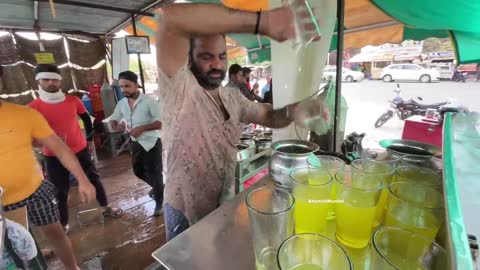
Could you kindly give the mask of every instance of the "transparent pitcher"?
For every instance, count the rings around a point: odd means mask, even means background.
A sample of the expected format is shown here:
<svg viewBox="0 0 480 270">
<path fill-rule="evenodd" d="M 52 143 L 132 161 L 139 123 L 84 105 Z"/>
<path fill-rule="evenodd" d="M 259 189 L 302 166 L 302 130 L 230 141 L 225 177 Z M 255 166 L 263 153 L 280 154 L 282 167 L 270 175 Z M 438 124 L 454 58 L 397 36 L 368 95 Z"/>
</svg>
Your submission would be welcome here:
<svg viewBox="0 0 480 270">
<path fill-rule="evenodd" d="M 289 5 L 294 15 L 295 36 L 294 47 L 304 46 L 304 47 L 308 46 L 311 42 L 319 40 L 321 36 L 321 32 L 318 20 L 318 15 L 316 13 L 310 0 L 289 0 Z"/>
</svg>

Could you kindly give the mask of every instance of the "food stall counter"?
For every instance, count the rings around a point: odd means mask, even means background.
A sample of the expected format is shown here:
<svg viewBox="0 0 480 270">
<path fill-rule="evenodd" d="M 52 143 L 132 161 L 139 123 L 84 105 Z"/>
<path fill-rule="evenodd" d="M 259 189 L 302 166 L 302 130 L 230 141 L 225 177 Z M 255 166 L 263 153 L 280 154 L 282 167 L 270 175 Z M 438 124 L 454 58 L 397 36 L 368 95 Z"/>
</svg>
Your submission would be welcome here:
<svg viewBox="0 0 480 270">
<path fill-rule="evenodd" d="M 225 203 L 219 208 L 178 236 L 151 254 L 157 261 L 167 269 L 183 269 L 236 270 L 255 269 L 255 259 L 252 240 L 251 239 L 248 214 L 248 210 L 245 202 L 245 198 L 248 192 L 244 191 L 231 200 Z M 268 185 L 274 185 L 269 176 L 266 176 L 253 186 L 253 188 Z"/>
<path fill-rule="evenodd" d="M 474 241 L 470 241 L 468 235 L 480 237 L 480 219 L 478 215 L 480 207 L 480 200 L 478 196 L 480 193 L 480 137 L 479 133 L 480 115 L 477 113 L 469 113 L 467 114 L 459 113 L 457 114 L 448 114 L 445 119 L 444 128 L 444 181 L 447 211 L 447 226 L 449 237 L 451 241 L 452 257 L 456 269 L 467 270 L 480 269 L 480 263 L 478 260 L 478 243 L 469 243 Z"/>
</svg>

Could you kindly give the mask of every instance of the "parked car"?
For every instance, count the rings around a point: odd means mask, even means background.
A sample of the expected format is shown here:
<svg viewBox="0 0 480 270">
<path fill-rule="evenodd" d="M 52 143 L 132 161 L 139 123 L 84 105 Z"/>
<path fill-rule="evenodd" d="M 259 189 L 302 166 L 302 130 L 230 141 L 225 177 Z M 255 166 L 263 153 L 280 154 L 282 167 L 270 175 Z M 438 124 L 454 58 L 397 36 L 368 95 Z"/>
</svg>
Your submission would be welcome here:
<svg viewBox="0 0 480 270">
<path fill-rule="evenodd" d="M 393 64 L 384 68 L 381 74 L 381 77 L 384 82 L 391 82 L 397 80 L 417 80 L 423 83 L 427 83 L 433 81 L 438 81 L 440 76 L 439 72 L 437 70 L 429 69 L 424 68 L 416 64 Z"/>
<path fill-rule="evenodd" d="M 349 82 L 360 81 L 364 79 L 364 75 L 362 72 L 354 71 L 351 70 L 347 68 L 342 68 L 342 81 Z M 331 78 L 335 79 L 336 77 L 336 66 L 332 66 L 324 68 L 323 76 L 325 80 L 329 80 Z"/>
</svg>

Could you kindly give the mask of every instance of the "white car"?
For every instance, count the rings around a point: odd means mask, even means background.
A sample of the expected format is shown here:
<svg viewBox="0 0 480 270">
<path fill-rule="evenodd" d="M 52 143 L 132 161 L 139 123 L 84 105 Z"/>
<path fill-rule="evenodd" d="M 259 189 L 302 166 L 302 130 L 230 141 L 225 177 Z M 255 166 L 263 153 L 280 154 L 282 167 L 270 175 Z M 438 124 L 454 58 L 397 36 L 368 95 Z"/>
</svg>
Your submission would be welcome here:
<svg viewBox="0 0 480 270">
<path fill-rule="evenodd" d="M 439 81 L 440 74 L 437 70 L 429 69 L 424 68 L 416 64 L 393 64 L 384 68 L 381 74 L 381 77 L 384 82 L 391 82 L 397 80 L 412 80 L 419 81 L 423 83 L 427 83 L 433 81 Z"/>
<path fill-rule="evenodd" d="M 351 70 L 347 68 L 342 68 L 342 81 L 349 82 L 360 81 L 364 79 L 364 75 L 362 72 L 354 71 Z M 336 68 L 335 66 L 327 67 L 324 69 L 323 76 L 327 81 L 331 78 L 335 79 L 336 77 Z"/>
</svg>

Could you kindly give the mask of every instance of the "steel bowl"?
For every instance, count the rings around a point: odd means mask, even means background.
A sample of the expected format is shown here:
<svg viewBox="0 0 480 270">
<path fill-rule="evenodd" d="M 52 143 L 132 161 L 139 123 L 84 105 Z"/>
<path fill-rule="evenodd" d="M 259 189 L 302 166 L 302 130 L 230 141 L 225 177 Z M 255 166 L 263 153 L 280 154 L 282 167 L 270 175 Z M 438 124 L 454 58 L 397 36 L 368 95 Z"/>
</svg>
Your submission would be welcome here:
<svg viewBox="0 0 480 270">
<path fill-rule="evenodd" d="M 272 138 L 270 136 L 266 136 L 262 134 L 255 136 L 254 139 L 255 143 L 257 143 L 261 140 L 270 140 L 271 142 Z"/>
<path fill-rule="evenodd" d="M 269 165 L 269 172 L 275 182 L 279 185 L 288 188 L 292 188 L 292 183 L 290 179 L 290 172 L 295 169 L 308 166 L 307 159 L 315 153 L 319 148 L 319 146 L 311 142 L 300 140 L 281 140 L 283 141 L 278 141 L 272 144 L 272 156 Z"/>
<path fill-rule="evenodd" d="M 242 133 L 240 136 L 240 140 L 246 140 L 248 139 L 253 140 L 255 136 L 254 135 L 253 133 Z"/>
<path fill-rule="evenodd" d="M 241 137 L 238 142 L 240 144 L 245 144 L 249 146 L 250 147 L 254 147 L 256 146 L 255 142 L 253 138 L 243 138 Z"/>
<path fill-rule="evenodd" d="M 272 142 L 271 139 L 267 138 L 260 138 L 256 140 L 257 152 L 258 153 L 268 150 L 271 150 L 271 146 Z M 267 156 L 271 156 L 271 151 L 268 151 L 270 152 L 265 155 Z"/>
<path fill-rule="evenodd" d="M 271 137 L 273 135 L 273 131 L 271 130 L 265 130 L 267 131 L 263 131 L 262 134 L 265 136 Z"/>
<path fill-rule="evenodd" d="M 255 130 L 251 133 L 255 136 L 257 136 L 262 134 L 262 131 L 260 130 Z"/>
<path fill-rule="evenodd" d="M 248 145 L 244 144 L 237 144 L 236 146 L 237 150 L 236 161 L 239 162 L 240 162 L 247 159 L 251 156 L 250 152 L 250 148 Z"/>
<path fill-rule="evenodd" d="M 122 125 L 122 127 L 117 129 L 113 128 L 109 121 L 102 121 L 103 126 L 105 133 L 121 133 L 125 131 L 125 129 Z"/>
<path fill-rule="evenodd" d="M 408 140 L 394 139 L 381 140 L 379 144 L 384 148 L 395 153 L 402 155 L 428 156 L 441 156 L 442 152 L 440 148 L 436 146 L 415 141 Z"/>
</svg>

